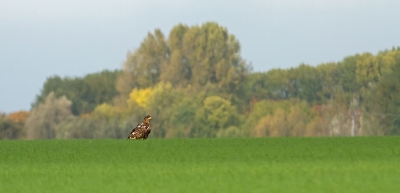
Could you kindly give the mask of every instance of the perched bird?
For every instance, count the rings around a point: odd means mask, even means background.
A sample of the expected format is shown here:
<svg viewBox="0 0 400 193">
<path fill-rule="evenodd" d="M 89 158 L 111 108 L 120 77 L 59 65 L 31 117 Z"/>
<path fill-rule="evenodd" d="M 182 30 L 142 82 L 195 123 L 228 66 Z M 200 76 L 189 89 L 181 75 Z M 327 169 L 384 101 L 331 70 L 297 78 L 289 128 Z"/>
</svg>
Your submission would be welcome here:
<svg viewBox="0 0 400 193">
<path fill-rule="evenodd" d="M 147 115 L 144 119 L 142 123 L 139 124 L 133 129 L 128 137 L 128 139 L 147 139 L 151 131 L 151 127 L 150 123 L 151 117 L 150 115 Z"/>
</svg>

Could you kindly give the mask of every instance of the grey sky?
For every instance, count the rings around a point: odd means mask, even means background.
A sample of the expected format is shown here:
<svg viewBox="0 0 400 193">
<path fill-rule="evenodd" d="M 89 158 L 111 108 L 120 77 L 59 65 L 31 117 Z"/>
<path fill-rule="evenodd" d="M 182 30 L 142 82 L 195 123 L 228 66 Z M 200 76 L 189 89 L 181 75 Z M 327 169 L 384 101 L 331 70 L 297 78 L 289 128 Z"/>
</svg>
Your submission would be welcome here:
<svg viewBox="0 0 400 193">
<path fill-rule="evenodd" d="M 80 76 L 105 69 L 121 68 L 127 52 L 138 47 L 140 43 L 149 31 L 159 28 L 167 35 L 172 27 L 180 22 L 189 25 L 201 24 L 208 21 L 214 21 L 225 27 L 238 38 L 242 46 L 242 56 L 253 65 L 255 71 L 266 71 L 272 68 L 283 68 L 294 67 L 301 63 L 315 65 L 325 62 L 342 60 L 346 56 L 364 52 L 375 52 L 400 45 L 400 1 L 392 0 L 271 0 L 258 1 L 254 0 L 236 0 L 232 1 L 216 0 L 172 0 L 166 1 L 144 0 L 129 1 L 115 0 L 67 0 L 63 1 L 49 0 L 1 0 L 0 5 L 0 110 L 7 113 L 19 110 L 28 110 L 47 77 L 54 75 L 67 76 Z"/>
</svg>

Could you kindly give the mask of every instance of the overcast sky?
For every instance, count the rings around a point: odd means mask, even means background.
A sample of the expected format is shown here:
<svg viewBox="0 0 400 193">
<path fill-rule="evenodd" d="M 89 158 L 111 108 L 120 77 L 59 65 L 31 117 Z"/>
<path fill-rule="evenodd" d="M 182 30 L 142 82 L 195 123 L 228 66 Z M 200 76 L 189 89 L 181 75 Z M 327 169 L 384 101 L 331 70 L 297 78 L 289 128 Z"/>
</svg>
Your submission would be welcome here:
<svg viewBox="0 0 400 193">
<path fill-rule="evenodd" d="M 235 35 L 242 45 L 242 57 L 253 64 L 254 71 L 266 71 L 272 68 L 289 68 L 304 63 L 315 65 L 325 62 L 340 61 L 346 56 L 364 52 L 376 53 L 382 50 L 400 46 L 400 1 L 394 0 L 258 0 L 172 0 L 166 1 L 139 0 L 0 0 L 0 111 L 8 113 L 19 110 L 29 110 L 31 104 L 39 93 L 46 78 L 53 75 L 68 76 L 81 76 L 106 69 L 120 69 L 128 51 L 136 49 L 148 32 L 160 27 L 166 36 L 175 24 L 199 25 L 208 21 L 214 21 L 227 28 L 229 32 Z"/>
</svg>

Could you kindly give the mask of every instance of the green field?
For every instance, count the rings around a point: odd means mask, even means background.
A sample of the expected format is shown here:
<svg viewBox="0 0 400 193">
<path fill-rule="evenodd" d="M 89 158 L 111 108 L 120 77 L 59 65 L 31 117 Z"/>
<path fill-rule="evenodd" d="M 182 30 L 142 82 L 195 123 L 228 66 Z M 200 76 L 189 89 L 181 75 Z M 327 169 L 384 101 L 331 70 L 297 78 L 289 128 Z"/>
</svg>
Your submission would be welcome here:
<svg viewBox="0 0 400 193">
<path fill-rule="evenodd" d="M 287 192 L 386 192 L 398 192 L 400 188 L 400 137 L 360 137 L 358 138 L 274 138 L 252 139 L 149 139 L 145 141 L 111 140 L 51 140 L 29 141 L 0 141 L 0 193 L 16 192 L 134 192 Z"/>
</svg>

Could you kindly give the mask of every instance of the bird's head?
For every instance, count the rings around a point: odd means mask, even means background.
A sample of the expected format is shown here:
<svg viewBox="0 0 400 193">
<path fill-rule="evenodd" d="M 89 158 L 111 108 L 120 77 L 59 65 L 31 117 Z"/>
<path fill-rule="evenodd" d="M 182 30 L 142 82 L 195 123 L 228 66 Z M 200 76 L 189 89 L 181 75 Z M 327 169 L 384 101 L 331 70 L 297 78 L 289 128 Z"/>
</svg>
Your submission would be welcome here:
<svg viewBox="0 0 400 193">
<path fill-rule="evenodd" d="M 144 122 L 150 123 L 150 120 L 153 118 L 149 115 L 148 115 L 144 118 Z"/>
</svg>

